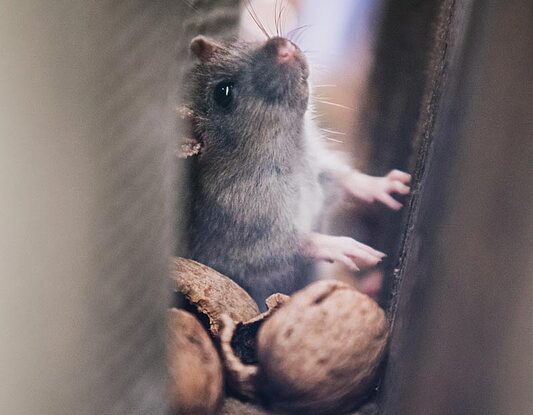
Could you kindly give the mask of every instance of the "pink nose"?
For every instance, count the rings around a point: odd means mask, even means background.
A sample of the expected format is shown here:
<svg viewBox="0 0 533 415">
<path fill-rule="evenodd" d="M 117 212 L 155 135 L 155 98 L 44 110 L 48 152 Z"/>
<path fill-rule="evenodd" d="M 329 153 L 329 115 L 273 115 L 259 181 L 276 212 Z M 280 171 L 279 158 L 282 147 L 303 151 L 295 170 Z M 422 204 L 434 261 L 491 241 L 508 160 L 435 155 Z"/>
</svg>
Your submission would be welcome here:
<svg viewBox="0 0 533 415">
<path fill-rule="evenodd" d="M 278 44 L 277 54 L 278 62 L 280 63 L 284 63 L 289 61 L 293 59 L 296 52 L 296 47 L 293 43 L 289 41 L 284 39 L 279 39 L 281 40 Z"/>
</svg>

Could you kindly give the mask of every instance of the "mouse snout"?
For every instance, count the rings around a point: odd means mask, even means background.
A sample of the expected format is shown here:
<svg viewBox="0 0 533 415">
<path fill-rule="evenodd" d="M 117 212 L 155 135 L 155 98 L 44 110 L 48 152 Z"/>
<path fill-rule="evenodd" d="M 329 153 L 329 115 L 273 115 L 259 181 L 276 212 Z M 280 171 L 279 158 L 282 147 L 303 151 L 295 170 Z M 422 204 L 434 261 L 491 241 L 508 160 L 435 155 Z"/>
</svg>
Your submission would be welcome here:
<svg viewBox="0 0 533 415">
<path fill-rule="evenodd" d="M 277 58 L 279 63 L 284 63 L 289 61 L 293 59 L 296 52 L 296 46 L 291 42 L 287 40 L 286 40 L 278 45 L 277 54 Z"/>
<path fill-rule="evenodd" d="M 293 106 L 300 102 L 302 108 L 306 108 L 308 99 L 308 88 L 307 81 L 309 74 L 309 69 L 304 55 L 296 45 L 287 39 L 280 37 L 274 37 L 264 43 L 257 52 L 250 71 L 253 75 L 253 84 L 262 97 L 267 101 L 284 102 L 290 102 Z"/>
<path fill-rule="evenodd" d="M 284 38 L 278 37 L 274 37 L 267 42 L 267 48 L 272 50 L 276 55 L 277 62 L 280 64 L 287 63 L 291 62 L 297 59 L 298 48 L 290 41 Z"/>
</svg>

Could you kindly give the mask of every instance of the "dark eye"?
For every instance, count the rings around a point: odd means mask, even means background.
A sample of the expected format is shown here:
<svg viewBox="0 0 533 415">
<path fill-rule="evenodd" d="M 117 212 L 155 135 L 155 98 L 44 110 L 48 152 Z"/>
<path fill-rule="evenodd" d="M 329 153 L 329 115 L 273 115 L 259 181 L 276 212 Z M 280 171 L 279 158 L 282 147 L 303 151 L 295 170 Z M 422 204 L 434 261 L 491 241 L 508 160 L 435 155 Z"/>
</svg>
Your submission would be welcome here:
<svg viewBox="0 0 533 415">
<path fill-rule="evenodd" d="M 215 88 L 214 93 L 214 99 L 217 105 L 223 108 L 228 108 L 233 101 L 233 86 L 234 86 L 233 82 L 227 81 L 223 81 L 218 84 Z"/>
</svg>

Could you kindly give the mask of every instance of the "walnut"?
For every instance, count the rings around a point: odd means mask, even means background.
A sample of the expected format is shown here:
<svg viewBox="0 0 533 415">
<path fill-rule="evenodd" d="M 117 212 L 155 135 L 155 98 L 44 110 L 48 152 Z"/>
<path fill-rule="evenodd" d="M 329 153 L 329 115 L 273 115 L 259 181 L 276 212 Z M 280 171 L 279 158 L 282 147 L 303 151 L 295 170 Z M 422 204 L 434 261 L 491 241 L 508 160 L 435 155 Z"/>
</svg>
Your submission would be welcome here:
<svg viewBox="0 0 533 415">
<path fill-rule="evenodd" d="M 189 306 L 189 310 L 199 314 L 200 319 L 207 319 L 207 325 L 212 335 L 216 336 L 219 332 L 221 317 L 225 313 L 235 322 L 241 322 L 249 320 L 259 314 L 258 306 L 245 290 L 230 279 L 209 267 L 189 259 L 181 258 L 174 258 L 173 262 L 174 268 L 172 274 L 175 290 L 182 294 L 186 303 L 185 306 Z"/>
<path fill-rule="evenodd" d="M 298 292 L 266 320 L 259 331 L 257 343 L 258 371 L 255 384 L 260 385 L 260 392 L 268 407 L 283 412 L 321 415 L 348 412 L 363 402 L 373 384 L 376 372 L 386 347 L 388 332 L 388 327 L 384 312 L 372 299 L 343 283 L 331 280 L 317 282 Z"/>
<path fill-rule="evenodd" d="M 291 298 L 278 293 L 267 299 L 268 311 L 260 315 L 257 306 L 247 293 L 233 281 L 208 267 L 190 260 L 176 258 L 173 276 L 176 289 L 183 294 L 189 308 L 202 320 L 213 337 L 217 338 L 228 388 L 236 396 L 263 404 L 276 413 L 329 415 L 348 413 L 367 399 L 387 344 L 388 327 L 384 312 L 372 299 L 343 283 L 336 281 L 319 281 L 298 292 Z M 203 391 L 204 401 L 213 396 L 212 392 Z M 210 354 L 218 358 L 213 349 Z"/>
<path fill-rule="evenodd" d="M 266 299 L 267 311 L 245 322 L 236 323 L 227 315 L 222 315 L 222 327 L 219 333 L 220 345 L 222 358 L 226 375 L 226 381 L 231 391 L 242 398 L 254 400 L 257 395 L 257 391 L 256 378 L 258 370 L 257 363 L 257 333 L 264 321 L 269 318 L 271 314 L 281 306 L 289 297 L 279 293 L 273 295 Z"/>
<path fill-rule="evenodd" d="M 220 405 L 223 391 L 223 379 L 221 363 L 212 341 L 198 320 L 191 314 L 183 310 L 171 309 L 168 313 L 167 348 L 167 353 L 169 373 L 169 382 L 168 389 L 170 406 L 173 414 L 180 415 L 210 415 L 215 414 Z"/>
</svg>

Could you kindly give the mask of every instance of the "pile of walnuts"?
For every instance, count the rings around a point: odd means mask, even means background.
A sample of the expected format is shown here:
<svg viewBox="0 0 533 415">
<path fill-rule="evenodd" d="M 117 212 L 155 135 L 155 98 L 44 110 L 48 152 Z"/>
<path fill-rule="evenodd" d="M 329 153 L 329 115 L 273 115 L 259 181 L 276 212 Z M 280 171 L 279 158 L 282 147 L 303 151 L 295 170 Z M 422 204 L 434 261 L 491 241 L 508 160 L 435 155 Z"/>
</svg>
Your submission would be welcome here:
<svg viewBox="0 0 533 415">
<path fill-rule="evenodd" d="M 387 344 L 388 326 L 384 312 L 372 299 L 343 283 L 332 280 L 317 281 L 290 297 L 277 293 L 266 300 L 268 311 L 260 313 L 257 305 L 244 290 L 230 279 L 210 268 L 191 260 L 176 257 L 172 274 L 175 290 L 181 298 L 181 309 L 170 309 L 168 323 L 169 395 L 173 413 L 177 415 L 290 414 L 339 415 L 353 410 L 367 399 Z M 222 404 L 226 390 L 230 397 Z"/>
</svg>

